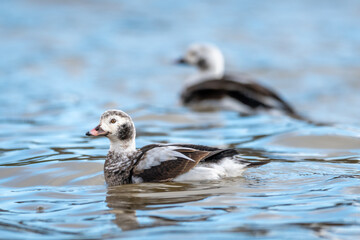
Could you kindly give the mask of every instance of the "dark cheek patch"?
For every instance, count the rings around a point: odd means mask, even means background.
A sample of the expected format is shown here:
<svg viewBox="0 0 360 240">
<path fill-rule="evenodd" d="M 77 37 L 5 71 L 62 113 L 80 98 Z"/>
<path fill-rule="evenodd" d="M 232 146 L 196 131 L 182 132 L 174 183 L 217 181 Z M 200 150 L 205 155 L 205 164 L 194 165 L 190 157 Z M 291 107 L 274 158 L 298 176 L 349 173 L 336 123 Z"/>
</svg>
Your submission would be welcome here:
<svg viewBox="0 0 360 240">
<path fill-rule="evenodd" d="M 118 137 L 120 140 L 124 140 L 129 139 L 133 137 L 133 133 L 134 133 L 133 129 L 131 125 L 127 123 L 128 124 L 124 124 L 119 127 L 118 132 Z"/>
<path fill-rule="evenodd" d="M 208 65 L 205 59 L 202 58 L 201 57 L 197 63 L 197 65 L 200 69 L 204 69 L 204 70 L 208 69 L 209 66 Z"/>
</svg>

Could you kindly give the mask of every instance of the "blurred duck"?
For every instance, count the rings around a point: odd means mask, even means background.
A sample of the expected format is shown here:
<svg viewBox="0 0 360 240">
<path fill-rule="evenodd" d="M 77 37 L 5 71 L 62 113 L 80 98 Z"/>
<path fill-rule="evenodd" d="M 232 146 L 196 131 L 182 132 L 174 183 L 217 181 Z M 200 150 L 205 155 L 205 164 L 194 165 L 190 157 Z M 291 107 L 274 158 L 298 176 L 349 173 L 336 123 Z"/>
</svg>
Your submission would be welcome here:
<svg viewBox="0 0 360 240">
<path fill-rule="evenodd" d="M 85 134 L 88 136 L 106 136 L 110 141 L 110 148 L 104 166 L 104 174 L 106 182 L 109 186 L 119 185 L 132 183 L 153 182 L 180 181 L 191 181 L 216 180 L 225 177 L 233 177 L 240 176 L 246 167 L 262 165 L 267 162 L 248 162 L 240 159 L 236 150 L 232 149 L 223 149 L 199 145 L 189 144 L 153 144 L 145 146 L 139 149 L 135 148 L 135 127 L 131 117 L 124 112 L 119 110 L 109 110 L 102 114 L 99 125 Z"/>
<path fill-rule="evenodd" d="M 202 43 L 200 44 L 194 44 L 189 47 L 183 57 L 177 60 L 177 64 L 183 64 L 195 66 L 198 71 L 187 79 L 185 83 L 185 87 L 181 95 L 181 100 L 183 105 L 187 106 L 199 111 L 220 110 L 218 109 L 238 111 L 243 114 L 254 114 L 261 110 L 265 110 L 273 112 L 280 112 L 296 118 L 301 118 L 291 106 L 285 101 L 274 91 L 256 82 L 247 76 L 241 75 L 228 75 L 224 73 L 224 57 L 220 50 L 215 45 Z"/>
</svg>

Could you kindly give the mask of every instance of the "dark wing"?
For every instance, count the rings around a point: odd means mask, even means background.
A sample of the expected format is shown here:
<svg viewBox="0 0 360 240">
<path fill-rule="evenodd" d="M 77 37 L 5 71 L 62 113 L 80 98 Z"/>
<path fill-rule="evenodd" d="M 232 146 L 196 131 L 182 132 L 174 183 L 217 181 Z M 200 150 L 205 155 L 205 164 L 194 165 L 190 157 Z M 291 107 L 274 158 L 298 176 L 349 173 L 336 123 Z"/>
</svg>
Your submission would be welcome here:
<svg viewBox="0 0 360 240">
<path fill-rule="evenodd" d="M 203 151 L 214 152 L 212 151 L 222 150 L 222 149 L 214 147 L 211 147 L 203 145 L 187 144 L 175 143 L 177 144 L 166 144 L 166 146 L 174 146 L 179 147 L 190 148 L 196 150 Z"/>
<path fill-rule="evenodd" d="M 203 151 L 187 147 L 172 145 L 149 145 L 139 150 L 142 152 L 138 157 L 137 163 L 132 172 L 133 177 L 141 178 L 145 182 L 155 182 L 170 181 L 176 177 L 182 174 L 187 172 L 210 154 L 212 153 L 208 151 Z"/>
<path fill-rule="evenodd" d="M 248 106 L 253 109 L 261 108 L 268 109 L 279 109 L 290 115 L 298 116 L 292 107 L 286 102 L 274 91 L 246 78 L 244 79 L 239 78 L 237 79 L 226 74 L 222 79 L 217 79 L 204 81 L 189 87 L 182 93 L 182 100 L 185 105 L 194 102 L 210 99 L 220 99 L 226 96 L 231 97 Z"/>
<path fill-rule="evenodd" d="M 228 157 L 232 157 L 239 154 L 235 149 L 223 149 L 212 147 L 202 145 L 184 144 L 169 144 L 169 146 L 177 146 L 182 147 L 189 148 L 200 151 L 206 151 L 210 154 L 201 160 L 203 162 L 213 162 L 213 163 L 217 162 L 222 159 Z"/>
<path fill-rule="evenodd" d="M 201 162 L 212 163 L 216 163 L 228 157 L 233 157 L 240 154 L 239 153 L 238 151 L 234 149 L 223 149 L 206 146 L 201 145 L 185 144 L 173 144 L 173 146 L 189 147 L 195 149 L 202 151 L 207 151 L 211 152 L 210 154 L 201 160 Z M 255 167 L 263 165 L 268 163 L 268 161 L 250 161 L 242 159 L 240 157 L 238 158 L 233 158 L 233 159 L 246 165 L 246 167 Z"/>
<path fill-rule="evenodd" d="M 295 110 L 283 99 L 273 90 L 269 88 L 250 80 L 247 80 L 242 83 L 240 82 L 243 86 L 239 87 L 246 89 L 246 95 L 250 96 L 249 97 L 249 98 L 258 99 L 258 101 L 262 101 L 265 102 L 269 99 L 274 105 L 273 105 L 270 103 L 266 104 L 272 108 L 280 108 L 282 109 L 289 114 L 296 114 Z M 237 81 L 231 78 L 233 77 L 225 75 L 224 78 L 229 80 L 230 81 L 236 82 Z M 277 104 L 279 106 L 273 106 Z"/>
<path fill-rule="evenodd" d="M 167 146 L 171 146 L 181 148 L 188 148 L 193 150 L 209 152 L 209 154 L 205 157 L 200 160 L 200 162 L 216 163 L 221 160 L 227 157 L 233 157 L 240 154 L 239 153 L 238 151 L 234 149 L 222 149 L 203 145 L 185 144 L 166 144 L 162 145 L 158 144 L 151 144 L 153 145 L 148 145 L 142 148 L 143 149 L 145 150 L 150 149 L 154 147 Z M 268 162 L 262 162 L 254 161 L 256 162 L 250 161 L 252 162 L 241 159 L 238 160 L 245 164 L 249 164 L 249 166 L 256 166 L 261 165 L 266 163 Z M 186 151 L 182 152 L 186 154 Z"/>
<path fill-rule="evenodd" d="M 141 178 L 143 182 L 161 182 L 170 181 L 182 174 L 186 173 L 201 162 L 206 163 L 217 163 L 223 159 L 229 157 L 233 157 L 239 154 L 235 149 L 222 149 L 200 145 L 186 144 L 154 144 L 145 146 L 139 150 L 139 154 L 137 157 L 137 162 L 132 172 L 132 177 Z M 262 165 L 268 162 L 249 162 L 239 158 L 238 161 L 250 167 Z"/>
</svg>

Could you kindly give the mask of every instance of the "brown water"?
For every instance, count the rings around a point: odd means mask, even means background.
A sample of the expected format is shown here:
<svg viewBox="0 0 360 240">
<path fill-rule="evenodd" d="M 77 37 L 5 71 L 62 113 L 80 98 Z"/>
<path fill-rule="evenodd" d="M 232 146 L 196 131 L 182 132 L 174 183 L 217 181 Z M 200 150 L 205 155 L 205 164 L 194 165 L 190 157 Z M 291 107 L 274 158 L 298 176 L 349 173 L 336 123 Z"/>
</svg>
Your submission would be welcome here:
<svg viewBox="0 0 360 240">
<path fill-rule="evenodd" d="M 340 1 L 273 1 L 266 3 L 242 0 L 212 1 L 148 1 L 145 6 L 144 1 L 67 1 L 15 0 L 0 3 L 0 164 L 0 230 L 2 239 L 111 239 L 115 238 L 154 239 L 182 239 L 192 237 L 203 239 L 354 239 L 360 238 L 360 130 L 359 126 L 360 32 L 358 21 L 360 14 L 360 5 L 356 0 Z M 85 138 L 84 133 L 95 126 L 101 113 L 108 108 L 117 108 L 127 111 L 134 119 L 137 129 L 137 147 L 156 142 L 192 143 L 237 148 L 244 159 L 269 162 L 261 167 L 249 169 L 241 177 L 212 182 L 158 183 L 134 184 L 109 188 L 105 185 L 102 170 L 109 143 L 106 139 Z M 232 112 L 196 113 L 178 106 L 178 97 L 184 77 L 193 71 L 172 66 L 171 61 L 180 55 L 189 42 L 205 40 L 216 43 L 224 50 L 229 70 L 250 72 L 266 84 L 275 88 L 302 113 L 316 122 L 329 123 L 324 125 L 311 124 L 281 116 L 264 115 L 241 117 Z"/>
</svg>

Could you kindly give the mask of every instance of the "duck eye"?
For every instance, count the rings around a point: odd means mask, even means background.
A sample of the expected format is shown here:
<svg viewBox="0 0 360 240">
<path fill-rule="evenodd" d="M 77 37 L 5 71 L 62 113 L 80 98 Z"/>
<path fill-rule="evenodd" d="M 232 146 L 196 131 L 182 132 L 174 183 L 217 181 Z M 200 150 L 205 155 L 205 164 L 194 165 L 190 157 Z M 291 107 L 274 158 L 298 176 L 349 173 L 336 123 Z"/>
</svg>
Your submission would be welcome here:
<svg viewBox="0 0 360 240">
<path fill-rule="evenodd" d="M 110 122 L 111 123 L 113 124 L 116 123 L 116 119 L 111 119 Z"/>
</svg>

